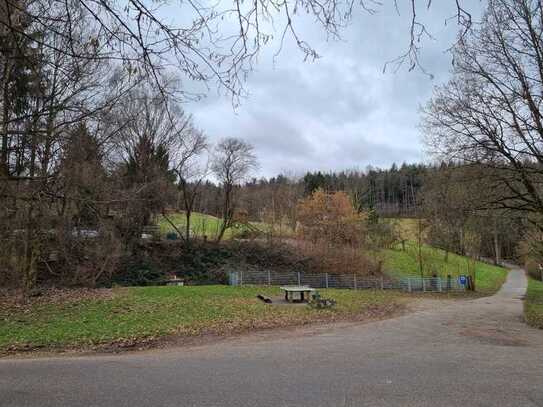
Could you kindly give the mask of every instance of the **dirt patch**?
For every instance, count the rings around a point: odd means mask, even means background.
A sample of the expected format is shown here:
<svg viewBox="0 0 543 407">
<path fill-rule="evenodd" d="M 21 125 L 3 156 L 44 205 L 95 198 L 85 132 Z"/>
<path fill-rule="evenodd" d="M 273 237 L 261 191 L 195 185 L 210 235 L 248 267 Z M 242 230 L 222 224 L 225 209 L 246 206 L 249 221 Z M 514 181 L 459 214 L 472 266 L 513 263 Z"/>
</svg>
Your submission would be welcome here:
<svg viewBox="0 0 543 407">
<path fill-rule="evenodd" d="M 407 305 L 410 311 L 415 312 L 431 310 L 435 309 L 449 306 L 453 301 L 459 301 L 460 299 L 456 297 L 451 298 L 447 297 L 430 297 L 418 296 L 420 297 L 413 296 Z"/>
<path fill-rule="evenodd" d="M 67 289 L 49 288 L 40 288 L 27 297 L 23 295 L 21 290 L 0 290 L 0 310 L 9 311 L 23 311 L 28 310 L 35 306 L 55 304 L 64 304 L 78 302 L 88 300 L 94 300 L 111 299 L 114 294 L 113 289 L 103 288 L 96 289 L 86 288 L 71 288 Z"/>
<path fill-rule="evenodd" d="M 274 296 L 270 298 L 273 301 L 268 305 L 275 306 L 298 307 L 307 307 L 309 303 L 305 302 L 292 302 L 286 301 L 283 295 L 280 296 Z"/>
<path fill-rule="evenodd" d="M 472 338 L 481 343 L 498 346 L 526 346 L 528 345 L 527 341 L 516 336 L 511 335 L 505 331 L 497 328 L 471 328 L 458 332 L 463 336 Z"/>
</svg>

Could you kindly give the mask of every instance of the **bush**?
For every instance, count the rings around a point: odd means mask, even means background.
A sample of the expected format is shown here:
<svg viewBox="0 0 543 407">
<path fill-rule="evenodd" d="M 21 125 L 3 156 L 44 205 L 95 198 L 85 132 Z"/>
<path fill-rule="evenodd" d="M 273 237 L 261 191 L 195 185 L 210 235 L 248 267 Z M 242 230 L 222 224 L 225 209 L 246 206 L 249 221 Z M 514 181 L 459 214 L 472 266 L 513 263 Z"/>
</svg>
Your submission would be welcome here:
<svg viewBox="0 0 543 407">
<path fill-rule="evenodd" d="M 342 274 L 377 275 L 381 274 L 381 263 L 367 255 L 360 247 L 354 247 L 346 245 L 332 245 L 321 242 L 315 243 L 300 241 L 297 248 L 300 253 L 308 259 L 309 269 L 314 272 Z"/>
<path fill-rule="evenodd" d="M 397 229 L 396 225 L 388 222 L 377 222 L 379 223 L 368 224 L 368 242 L 371 247 L 379 249 L 390 249 L 396 246 L 399 241 L 399 233 Z"/>
<path fill-rule="evenodd" d="M 130 260 L 123 264 L 120 271 L 112 278 L 112 283 L 127 286 L 141 286 L 152 285 L 160 280 L 164 280 L 166 277 L 165 273 L 159 269 L 155 265 L 148 261 L 135 258 L 137 259 Z"/>
<path fill-rule="evenodd" d="M 519 243 L 519 252 L 522 258 L 524 259 L 525 267 L 528 273 L 533 279 L 542 281 L 542 274 L 539 265 L 543 263 L 543 236 L 541 232 L 528 229 L 524 240 Z"/>
<path fill-rule="evenodd" d="M 356 211 L 351 202 L 347 194 L 344 192 L 327 193 L 319 189 L 309 197 L 300 201 L 297 206 L 297 210 L 299 223 L 297 230 L 298 237 L 302 239 L 314 242 L 322 242 L 355 246 L 363 243 L 367 234 L 366 227 L 367 215 Z"/>
<path fill-rule="evenodd" d="M 313 271 L 335 273 L 374 274 L 380 269 L 379 264 L 372 262 L 364 249 L 369 242 L 368 229 L 368 214 L 357 211 L 346 193 L 342 192 L 328 193 L 318 189 L 309 197 L 300 201 L 297 208 L 299 223 L 297 230 L 298 239 L 297 248 L 303 255 L 309 258 Z M 389 240 L 390 238 L 383 233 L 383 240 Z M 392 232 L 388 228 L 385 232 Z M 383 241 L 378 244 L 385 244 Z"/>
<path fill-rule="evenodd" d="M 525 262 L 525 268 L 527 271 L 530 277 L 536 280 L 542 281 L 542 273 L 540 269 L 539 264 L 533 259 L 527 259 Z"/>
<path fill-rule="evenodd" d="M 131 286 L 151 285 L 159 281 L 167 279 L 172 275 L 182 278 L 189 284 L 226 283 L 227 277 L 222 268 L 231 254 L 228 249 L 212 242 L 208 243 L 193 241 L 189 245 L 179 241 L 168 241 L 143 242 L 136 248 L 137 256 L 126 256 L 112 280 L 116 284 Z"/>
<path fill-rule="evenodd" d="M 184 248 L 176 258 L 176 264 L 173 270 L 176 275 L 194 283 L 226 283 L 227 279 L 226 275 L 222 270 L 222 265 L 226 263 L 227 259 L 232 256 L 229 250 L 214 243 L 206 244 L 193 244 Z"/>
</svg>

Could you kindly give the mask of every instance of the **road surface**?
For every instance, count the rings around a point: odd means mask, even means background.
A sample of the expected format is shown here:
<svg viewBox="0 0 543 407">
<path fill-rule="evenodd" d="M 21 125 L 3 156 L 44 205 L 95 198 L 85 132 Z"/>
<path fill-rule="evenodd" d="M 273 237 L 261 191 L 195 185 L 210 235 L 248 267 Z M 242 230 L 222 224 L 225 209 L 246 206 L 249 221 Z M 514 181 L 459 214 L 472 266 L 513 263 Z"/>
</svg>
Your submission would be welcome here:
<svg viewBox="0 0 543 407">
<path fill-rule="evenodd" d="M 49 406 L 61 407 L 120 406 L 275 406 L 463 406 L 543 406 L 543 331 L 528 328 L 522 321 L 522 304 L 520 298 L 525 293 L 526 279 L 522 270 L 513 270 L 499 293 L 491 297 L 468 301 L 454 301 L 397 318 L 365 324 L 347 324 L 305 329 L 303 337 L 282 332 L 257 334 L 201 346 L 121 355 L 0 360 L 0 407 Z"/>
</svg>

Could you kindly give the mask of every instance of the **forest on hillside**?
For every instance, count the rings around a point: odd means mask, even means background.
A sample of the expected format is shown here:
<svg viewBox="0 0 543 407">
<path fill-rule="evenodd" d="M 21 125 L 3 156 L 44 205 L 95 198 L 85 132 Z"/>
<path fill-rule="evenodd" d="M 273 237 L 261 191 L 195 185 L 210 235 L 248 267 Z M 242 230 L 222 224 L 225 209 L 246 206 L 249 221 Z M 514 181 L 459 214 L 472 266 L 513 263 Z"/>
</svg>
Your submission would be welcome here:
<svg viewBox="0 0 543 407">
<path fill-rule="evenodd" d="M 282 175 L 270 178 L 252 179 L 237 189 L 238 209 L 253 222 L 288 223 L 295 229 L 297 218 L 297 202 L 320 189 L 329 193 L 341 191 L 346 192 L 356 211 L 369 213 L 374 222 L 382 222 L 388 218 L 419 218 L 424 220 L 425 233 L 429 244 L 461 254 L 467 253 L 465 239 L 476 234 L 481 243 L 475 252 L 490 259 L 506 258 L 513 259 L 519 256 L 519 244 L 526 228 L 530 229 L 530 223 L 523 214 L 496 204 L 499 196 L 493 185 L 491 170 L 479 165 L 464 165 L 455 163 L 427 164 L 404 164 L 400 166 L 393 165 L 387 169 L 370 168 L 365 171 L 351 170 L 336 172 L 309 172 L 301 177 L 289 177 Z M 209 181 L 202 186 L 195 207 L 197 211 L 215 216 L 221 213 L 221 189 Z"/>
</svg>

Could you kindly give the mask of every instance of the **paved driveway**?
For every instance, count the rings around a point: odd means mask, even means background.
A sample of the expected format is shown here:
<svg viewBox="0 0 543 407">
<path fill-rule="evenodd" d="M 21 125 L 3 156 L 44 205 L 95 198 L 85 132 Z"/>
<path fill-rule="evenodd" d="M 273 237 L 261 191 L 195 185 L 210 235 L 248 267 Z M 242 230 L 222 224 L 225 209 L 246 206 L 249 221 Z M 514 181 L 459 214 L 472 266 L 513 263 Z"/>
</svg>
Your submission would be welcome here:
<svg viewBox="0 0 543 407">
<path fill-rule="evenodd" d="M 0 360 L 0 406 L 56 406 L 130 406 L 403 406 L 510 406 L 514 407 L 543 406 L 543 332 L 526 327 L 521 320 L 522 304 L 520 298 L 525 291 L 526 279 L 522 271 L 511 271 L 506 284 L 496 296 L 470 301 L 455 301 L 394 319 L 360 325 L 353 324 L 306 330 L 307 336 L 301 338 L 295 335 L 260 334 L 193 348 L 111 356 L 43 359 L 35 360 Z"/>
</svg>

